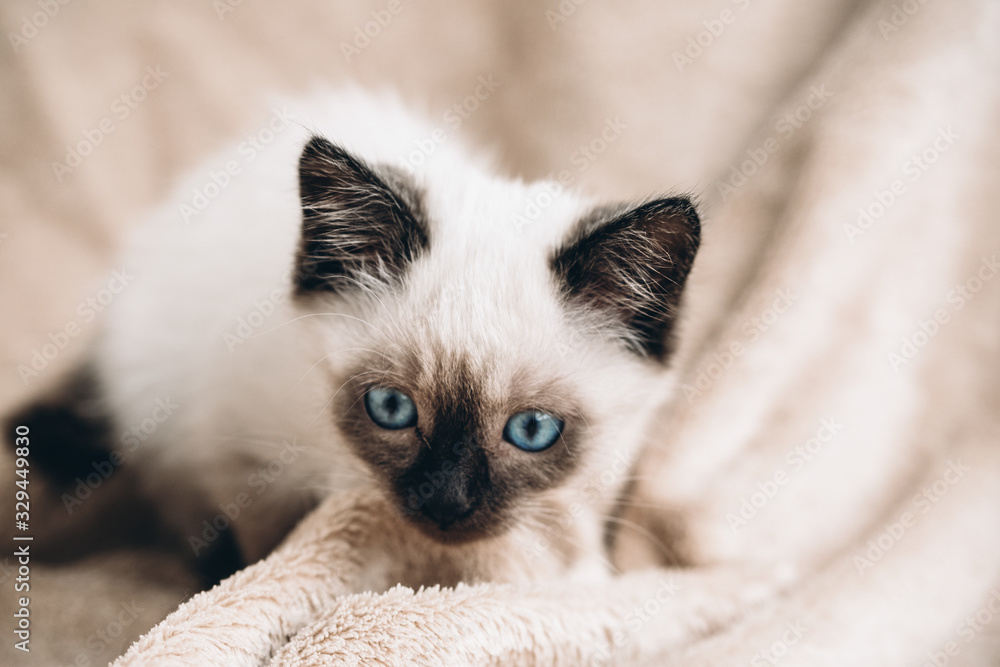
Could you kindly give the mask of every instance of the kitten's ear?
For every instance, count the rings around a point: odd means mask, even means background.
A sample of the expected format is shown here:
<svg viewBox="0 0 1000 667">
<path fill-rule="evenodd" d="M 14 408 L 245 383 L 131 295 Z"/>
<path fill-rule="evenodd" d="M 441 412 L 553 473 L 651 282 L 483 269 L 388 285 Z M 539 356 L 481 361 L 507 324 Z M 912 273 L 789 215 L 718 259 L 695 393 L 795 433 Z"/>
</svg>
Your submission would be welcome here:
<svg viewBox="0 0 1000 667">
<path fill-rule="evenodd" d="M 552 267 L 571 302 L 578 307 L 599 309 L 609 313 L 624 324 L 630 333 L 630 344 L 640 352 L 663 362 L 671 350 L 671 332 L 683 288 L 700 242 L 700 224 L 696 210 L 688 198 L 674 197 L 651 201 L 630 209 L 600 209 L 582 222 L 575 238 L 556 251 L 552 261 Z"/>
<path fill-rule="evenodd" d="M 420 215 L 419 198 L 404 176 L 385 172 L 381 176 L 361 161 L 324 138 L 314 137 L 306 144 L 299 161 L 299 188 L 303 211 L 302 233 L 295 273 L 296 292 L 300 294 L 318 291 L 339 291 L 362 276 L 382 281 L 398 279 L 409 264 L 428 244 L 427 232 Z"/>
</svg>

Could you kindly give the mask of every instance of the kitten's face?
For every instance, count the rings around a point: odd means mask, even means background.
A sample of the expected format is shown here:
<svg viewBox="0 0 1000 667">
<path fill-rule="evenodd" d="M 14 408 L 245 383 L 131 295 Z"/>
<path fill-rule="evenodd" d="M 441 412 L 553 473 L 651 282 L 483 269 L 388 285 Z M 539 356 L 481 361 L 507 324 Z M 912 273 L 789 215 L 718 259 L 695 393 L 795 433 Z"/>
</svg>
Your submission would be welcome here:
<svg viewBox="0 0 1000 667">
<path fill-rule="evenodd" d="M 423 357 L 405 353 L 398 358 L 373 356 L 363 360 L 350 381 L 336 412 L 342 430 L 356 454 L 371 466 L 406 515 L 429 534 L 443 541 L 459 541 L 499 533 L 508 525 L 523 500 L 564 483 L 578 468 L 587 441 L 586 424 L 574 387 L 564 382 L 539 383 L 522 381 L 501 368 L 480 364 L 470 354 L 441 350 Z M 385 421 L 385 415 L 403 416 L 406 421 Z"/>
<path fill-rule="evenodd" d="M 542 520 L 548 500 L 571 489 L 582 499 L 592 478 L 611 468 L 615 455 L 630 457 L 641 442 L 647 413 L 658 394 L 674 311 L 698 242 L 698 219 L 686 199 L 659 200 L 631 209 L 589 211 L 567 197 L 547 209 L 548 219 L 522 235 L 511 221 L 532 194 L 524 185 L 472 177 L 420 187 L 392 171 L 375 171 L 323 139 L 312 139 L 299 163 L 305 222 L 295 284 L 303 307 L 343 313 L 322 326 L 330 357 L 331 417 L 338 435 L 408 518 L 436 540 L 458 542 L 499 534 L 516 521 Z M 613 498 L 624 481 L 623 476 L 600 490 Z"/>
</svg>

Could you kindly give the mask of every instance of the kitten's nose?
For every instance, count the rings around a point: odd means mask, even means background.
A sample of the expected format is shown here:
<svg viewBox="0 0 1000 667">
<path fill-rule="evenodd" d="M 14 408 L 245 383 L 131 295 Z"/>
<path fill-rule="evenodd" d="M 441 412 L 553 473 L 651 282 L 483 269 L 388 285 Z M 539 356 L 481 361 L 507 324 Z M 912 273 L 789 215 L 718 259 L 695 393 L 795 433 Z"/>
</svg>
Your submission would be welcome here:
<svg viewBox="0 0 1000 667">
<path fill-rule="evenodd" d="M 468 445 L 457 446 L 451 445 L 437 446 L 431 445 L 417 460 L 398 482 L 407 513 L 422 515 L 441 531 L 447 531 L 474 514 L 481 504 L 489 480 L 488 463 L 482 451 Z"/>
<path fill-rule="evenodd" d="M 477 497 L 459 481 L 446 484 L 435 492 L 425 503 L 423 507 L 423 513 L 441 529 L 446 530 L 454 524 L 470 516 L 475 510 L 479 503 Z"/>
</svg>

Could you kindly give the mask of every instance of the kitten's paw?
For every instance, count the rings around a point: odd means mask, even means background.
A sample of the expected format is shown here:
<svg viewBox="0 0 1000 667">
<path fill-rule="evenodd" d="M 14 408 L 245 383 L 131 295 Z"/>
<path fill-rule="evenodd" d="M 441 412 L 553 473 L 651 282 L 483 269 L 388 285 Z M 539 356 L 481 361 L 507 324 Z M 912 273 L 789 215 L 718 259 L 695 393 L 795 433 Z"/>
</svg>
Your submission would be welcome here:
<svg viewBox="0 0 1000 667">
<path fill-rule="evenodd" d="M 425 589 L 418 592 L 406 587 L 398 586 L 381 595 L 368 593 L 345 597 L 332 609 L 297 634 L 277 654 L 269 664 L 273 667 L 296 667 L 304 665 L 369 665 L 388 666 L 422 664 L 484 664 L 475 660 L 477 631 L 474 627 L 458 623 L 458 608 L 468 601 L 468 596 L 452 589 Z"/>
<path fill-rule="evenodd" d="M 615 612 L 609 606 L 579 614 L 580 607 L 563 597 L 531 592 L 506 585 L 483 585 L 414 590 L 399 586 L 382 595 L 364 594 L 343 597 L 337 605 L 290 640 L 273 658 L 271 667 L 300 667 L 306 665 L 376 665 L 380 666 L 415 665 L 584 665 L 607 644 L 606 629 L 616 622 Z"/>
</svg>

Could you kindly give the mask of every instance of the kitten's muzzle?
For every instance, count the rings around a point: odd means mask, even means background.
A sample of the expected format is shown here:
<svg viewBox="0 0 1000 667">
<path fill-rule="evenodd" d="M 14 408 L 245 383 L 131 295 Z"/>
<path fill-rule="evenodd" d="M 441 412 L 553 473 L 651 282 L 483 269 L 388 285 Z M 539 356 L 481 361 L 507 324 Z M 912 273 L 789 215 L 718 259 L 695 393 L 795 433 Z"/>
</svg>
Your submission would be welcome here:
<svg viewBox="0 0 1000 667">
<path fill-rule="evenodd" d="M 403 504 L 405 515 L 430 536 L 444 542 L 468 541 L 483 536 L 488 523 L 482 516 L 489 483 L 489 468 L 487 458 L 481 450 L 463 441 L 442 446 L 432 443 L 429 449 L 424 449 L 414 464 L 397 479 L 396 492 Z"/>
</svg>

